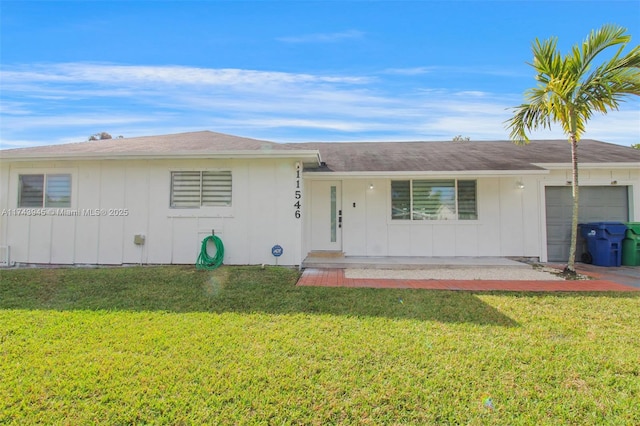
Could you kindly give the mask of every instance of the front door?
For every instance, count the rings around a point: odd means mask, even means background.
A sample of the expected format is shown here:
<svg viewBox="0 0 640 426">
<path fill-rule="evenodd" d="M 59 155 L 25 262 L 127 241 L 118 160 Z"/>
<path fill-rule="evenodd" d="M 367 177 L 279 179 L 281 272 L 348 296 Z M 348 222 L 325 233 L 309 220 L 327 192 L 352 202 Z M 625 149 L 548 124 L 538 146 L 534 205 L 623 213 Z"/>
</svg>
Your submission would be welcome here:
<svg viewBox="0 0 640 426">
<path fill-rule="evenodd" d="M 342 214 L 341 191 L 341 181 L 312 181 L 311 184 L 311 249 L 315 251 L 342 251 Z"/>
</svg>

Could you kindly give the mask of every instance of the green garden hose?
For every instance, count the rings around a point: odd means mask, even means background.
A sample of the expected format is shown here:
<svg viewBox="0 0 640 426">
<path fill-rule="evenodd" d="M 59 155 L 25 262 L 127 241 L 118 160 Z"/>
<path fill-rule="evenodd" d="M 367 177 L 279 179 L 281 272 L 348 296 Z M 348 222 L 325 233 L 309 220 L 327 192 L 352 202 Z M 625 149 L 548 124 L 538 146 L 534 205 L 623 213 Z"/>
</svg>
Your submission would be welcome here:
<svg viewBox="0 0 640 426">
<path fill-rule="evenodd" d="M 200 252 L 196 264 L 197 269 L 201 269 L 212 270 L 217 268 L 222 265 L 224 257 L 224 246 L 221 239 L 214 235 L 210 235 L 203 239 Z M 213 241 L 215 245 L 216 251 L 215 255 L 212 257 L 208 255 L 207 248 L 209 241 Z"/>
</svg>

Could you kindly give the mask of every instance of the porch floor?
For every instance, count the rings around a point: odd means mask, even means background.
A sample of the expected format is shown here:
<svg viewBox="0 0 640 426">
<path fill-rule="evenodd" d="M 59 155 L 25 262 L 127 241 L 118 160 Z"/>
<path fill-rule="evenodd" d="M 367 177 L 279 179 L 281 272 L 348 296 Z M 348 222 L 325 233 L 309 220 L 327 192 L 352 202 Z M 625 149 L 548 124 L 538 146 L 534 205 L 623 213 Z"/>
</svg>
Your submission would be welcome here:
<svg viewBox="0 0 640 426">
<path fill-rule="evenodd" d="M 606 291 L 621 291 L 626 292 L 640 291 L 640 289 L 603 279 L 585 280 L 546 281 L 540 280 L 531 281 L 487 280 L 424 280 L 390 279 L 346 278 L 343 268 L 337 269 L 326 269 L 306 268 L 297 283 L 298 286 L 349 287 L 383 288 L 390 289 L 420 289 L 443 290 L 488 291 L 516 291 L 539 292 L 561 291 L 566 292 L 587 291 L 591 292 Z"/>
<path fill-rule="evenodd" d="M 519 267 L 528 268 L 529 266 L 524 263 L 502 257 L 403 257 L 385 256 L 375 257 L 347 256 L 317 256 L 311 255 L 306 257 L 302 264 L 302 268 L 336 269 L 417 269 L 439 268 L 492 267 Z"/>
</svg>

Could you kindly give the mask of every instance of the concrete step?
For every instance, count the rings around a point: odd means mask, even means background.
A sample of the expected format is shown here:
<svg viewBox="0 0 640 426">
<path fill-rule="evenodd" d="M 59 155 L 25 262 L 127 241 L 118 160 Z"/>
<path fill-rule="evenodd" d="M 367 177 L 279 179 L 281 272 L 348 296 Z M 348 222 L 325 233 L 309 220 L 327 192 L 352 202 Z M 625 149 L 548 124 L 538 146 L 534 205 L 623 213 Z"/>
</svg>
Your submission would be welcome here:
<svg viewBox="0 0 640 426">
<path fill-rule="evenodd" d="M 307 258 L 320 259 L 324 259 L 343 258 L 345 257 L 344 252 L 340 251 L 316 250 L 318 251 L 313 251 L 309 252 Z"/>
</svg>

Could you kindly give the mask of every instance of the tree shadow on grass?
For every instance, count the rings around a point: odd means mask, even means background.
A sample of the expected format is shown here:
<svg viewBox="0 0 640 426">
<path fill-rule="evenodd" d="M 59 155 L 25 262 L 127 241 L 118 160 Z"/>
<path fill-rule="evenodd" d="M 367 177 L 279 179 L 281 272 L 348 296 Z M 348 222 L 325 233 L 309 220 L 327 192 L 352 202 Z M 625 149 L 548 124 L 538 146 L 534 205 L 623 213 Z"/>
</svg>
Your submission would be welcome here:
<svg viewBox="0 0 640 426">
<path fill-rule="evenodd" d="M 297 314 L 334 315 L 364 317 L 380 317 L 451 323 L 472 323 L 481 325 L 518 326 L 516 321 L 485 302 L 473 292 L 394 289 L 304 287 L 297 287 L 298 271 L 285 268 L 269 267 L 264 270 L 258 267 L 223 267 L 215 271 L 198 271 L 191 267 L 162 266 L 155 267 L 29 269 L 0 271 L 0 309 L 93 310 L 153 311 L 184 312 Z"/>
<path fill-rule="evenodd" d="M 472 323 L 484 325 L 517 326 L 516 322 L 471 293 L 447 291 L 433 291 L 397 289 L 347 288 L 308 287 L 292 287 L 284 295 L 262 288 L 254 290 L 261 292 L 263 296 L 255 299 L 250 303 L 244 303 L 233 296 L 220 298 L 223 303 L 213 308 L 216 312 L 235 311 L 256 311 L 280 314 L 293 314 L 297 313 L 365 317 L 384 317 L 392 319 L 405 319 L 451 323 Z M 231 299 L 233 303 L 225 303 Z"/>
</svg>

